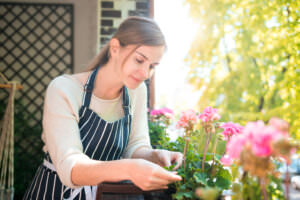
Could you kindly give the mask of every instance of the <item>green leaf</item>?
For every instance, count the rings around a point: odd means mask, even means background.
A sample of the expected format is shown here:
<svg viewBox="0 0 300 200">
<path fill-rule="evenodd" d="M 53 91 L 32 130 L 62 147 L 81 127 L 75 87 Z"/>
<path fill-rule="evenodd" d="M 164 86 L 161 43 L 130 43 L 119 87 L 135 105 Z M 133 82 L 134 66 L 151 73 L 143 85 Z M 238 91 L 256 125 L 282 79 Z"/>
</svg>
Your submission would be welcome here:
<svg viewBox="0 0 300 200">
<path fill-rule="evenodd" d="M 164 166 L 166 167 L 162 167 L 165 169 L 169 171 L 173 171 L 174 168 L 177 164 L 177 162 L 176 162 L 168 167 Z"/>
<path fill-rule="evenodd" d="M 217 175 L 217 176 L 221 177 L 225 179 L 232 180 L 232 177 L 229 171 L 229 170 L 222 168 L 221 168 Z"/>
<path fill-rule="evenodd" d="M 217 177 L 216 182 L 215 181 L 216 186 L 220 188 L 221 189 L 229 189 L 230 184 L 231 186 L 231 181 L 222 177 Z"/>
<path fill-rule="evenodd" d="M 173 199 L 176 198 L 174 199 L 181 200 L 186 198 L 193 199 L 194 197 L 194 192 L 192 191 L 188 191 L 190 192 L 177 192 L 177 193 L 172 195 Z"/>
<path fill-rule="evenodd" d="M 204 185 L 205 187 L 207 184 L 207 180 L 206 180 L 207 178 L 207 174 L 202 172 L 198 172 L 194 173 L 193 177 L 196 182 L 196 183 L 200 183 Z"/>
</svg>

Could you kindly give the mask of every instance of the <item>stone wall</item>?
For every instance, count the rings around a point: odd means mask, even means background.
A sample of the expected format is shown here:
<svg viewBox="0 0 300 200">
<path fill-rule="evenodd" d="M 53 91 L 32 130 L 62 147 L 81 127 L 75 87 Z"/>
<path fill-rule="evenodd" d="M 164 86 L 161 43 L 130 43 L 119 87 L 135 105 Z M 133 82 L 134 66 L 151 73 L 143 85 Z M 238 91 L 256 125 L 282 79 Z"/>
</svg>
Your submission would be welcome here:
<svg viewBox="0 0 300 200">
<path fill-rule="evenodd" d="M 142 16 L 149 17 L 149 0 L 101 0 L 100 2 L 99 0 L 100 6 L 100 27 L 99 25 L 100 31 L 100 47 L 104 46 L 111 37 L 116 30 L 117 28 L 123 20 L 129 16 Z"/>
</svg>

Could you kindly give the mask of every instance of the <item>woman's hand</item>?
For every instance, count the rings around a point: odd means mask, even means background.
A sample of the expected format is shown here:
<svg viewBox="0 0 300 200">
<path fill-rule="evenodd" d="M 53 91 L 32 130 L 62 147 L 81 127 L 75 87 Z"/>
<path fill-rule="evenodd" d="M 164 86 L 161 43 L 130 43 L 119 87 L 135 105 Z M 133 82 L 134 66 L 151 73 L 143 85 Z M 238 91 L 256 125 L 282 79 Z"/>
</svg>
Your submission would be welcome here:
<svg viewBox="0 0 300 200">
<path fill-rule="evenodd" d="M 178 169 L 181 165 L 183 160 L 183 154 L 179 152 L 175 152 L 159 149 L 154 149 L 152 153 L 154 161 L 161 166 L 166 167 L 168 167 L 176 162 L 177 163 L 175 167 L 173 168 L 174 170 Z"/>
<path fill-rule="evenodd" d="M 180 181 L 181 177 L 174 172 L 170 172 L 168 171 L 156 164 L 143 159 L 132 159 L 132 161 L 128 170 L 129 175 L 130 179 L 132 182 L 143 190 L 145 190 L 168 189 L 167 185 L 173 182 Z"/>
</svg>

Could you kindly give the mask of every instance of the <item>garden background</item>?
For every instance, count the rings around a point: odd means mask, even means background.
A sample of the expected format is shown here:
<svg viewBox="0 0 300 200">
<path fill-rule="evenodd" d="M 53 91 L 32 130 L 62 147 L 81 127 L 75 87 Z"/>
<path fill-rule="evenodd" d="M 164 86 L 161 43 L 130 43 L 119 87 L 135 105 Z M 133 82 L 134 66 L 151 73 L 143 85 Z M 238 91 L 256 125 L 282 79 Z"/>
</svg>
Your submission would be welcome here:
<svg viewBox="0 0 300 200">
<path fill-rule="evenodd" d="M 201 112 L 207 105 L 218 109 L 223 121 L 232 121 L 244 125 L 248 121 L 262 120 L 266 122 L 275 115 L 287 121 L 290 125 L 290 133 L 294 139 L 300 139 L 300 96 L 300 70 L 299 66 L 300 48 L 300 2 L 296 0 L 275 0 L 271 1 L 263 0 L 215 0 L 211 1 L 193 0 L 178 1 L 194 23 L 193 29 L 194 33 L 192 38 L 185 37 L 184 32 L 190 32 L 183 29 L 183 33 L 175 44 L 169 44 L 170 48 L 180 48 L 179 44 L 184 44 L 187 51 L 183 52 L 185 60 L 182 66 L 187 75 L 176 80 L 181 83 L 188 82 L 189 86 L 182 88 L 192 90 L 196 95 L 186 98 L 192 98 L 194 104 L 188 104 L 173 107 L 164 100 L 160 102 L 158 93 L 154 96 L 154 88 L 158 91 L 162 84 L 158 68 L 156 76 L 153 80 L 147 82 L 149 86 L 149 108 L 171 107 L 178 114 L 184 109 L 189 107 Z M 18 80 L 24 87 L 23 91 L 18 91 L 16 99 L 15 122 L 15 199 L 20 199 L 28 183 L 42 160 L 41 121 L 44 92 L 49 81 L 60 74 L 78 72 L 83 70 L 86 64 L 107 41 L 121 21 L 128 16 L 133 15 L 156 17 L 155 12 L 161 1 L 141 0 L 88 0 L 84 2 L 72 0 L 59 1 L 33 0 L 22 0 L 9 1 L 0 0 L 0 42 L 0 70 L 10 80 Z M 0 96 L 0 116 L 3 116 L 8 92 L 1 89 Z M 168 10 L 172 10 L 172 2 L 163 8 L 167 19 Z M 176 24 L 176 20 L 170 20 L 169 24 Z M 172 76 L 172 71 L 168 70 L 169 74 L 163 76 Z M 159 68 L 167 68 L 162 63 Z M 192 41 L 190 46 L 185 41 Z M 158 24 L 162 22 L 157 18 Z M 176 30 L 181 30 L 180 25 Z"/>
</svg>

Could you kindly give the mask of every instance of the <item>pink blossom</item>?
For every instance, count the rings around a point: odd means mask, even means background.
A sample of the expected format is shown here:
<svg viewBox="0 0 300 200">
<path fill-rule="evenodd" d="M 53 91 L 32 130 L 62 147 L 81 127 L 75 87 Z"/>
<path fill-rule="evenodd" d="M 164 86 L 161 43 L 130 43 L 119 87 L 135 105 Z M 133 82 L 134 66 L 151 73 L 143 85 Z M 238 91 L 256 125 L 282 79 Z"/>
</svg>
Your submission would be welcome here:
<svg viewBox="0 0 300 200">
<path fill-rule="evenodd" d="M 281 138 L 281 133 L 270 126 L 266 126 L 262 121 L 259 121 L 255 122 L 248 122 L 243 130 L 243 134 L 240 135 L 251 147 L 253 153 L 257 156 L 261 157 L 270 156 L 272 152 L 272 149 L 271 144 L 275 141 Z M 231 140 L 233 139 L 232 137 Z"/>
<path fill-rule="evenodd" d="M 262 157 L 271 155 L 272 152 L 271 143 L 277 140 L 281 137 L 281 133 L 270 126 L 266 126 L 262 121 L 257 121 L 259 122 L 253 122 L 247 123 L 247 124 L 244 131 L 250 140 L 253 153 L 258 156 Z"/>
<path fill-rule="evenodd" d="M 259 157 L 264 157 L 271 156 L 273 152 L 272 145 L 275 142 L 284 137 L 282 131 L 279 130 L 270 125 L 265 125 L 263 121 L 259 121 L 255 122 L 248 122 L 244 128 L 243 127 L 240 134 L 232 134 L 231 139 L 227 142 L 226 149 L 226 154 L 229 158 L 224 158 L 224 164 L 230 159 L 239 159 L 241 153 L 246 146 L 249 147 L 253 154 Z M 230 129 L 233 123 L 229 122 L 231 123 L 224 124 L 220 127 L 224 128 L 225 136 L 232 133 L 230 132 L 236 129 Z M 226 128 L 228 128 L 228 133 L 226 132 Z"/>
<path fill-rule="evenodd" d="M 283 138 L 284 137 L 288 135 L 289 127 L 289 126 L 288 122 L 285 121 L 279 118 L 275 117 L 271 118 L 269 121 L 269 125 L 273 127 L 275 129 L 282 133 Z"/>
<path fill-rule="evenodd" d="M 178 122 L 177 123 L 176 127 L 179 128 L 188 128 L 190 124 L 194 124 L 197 123 L 197 118 L 198 118 L 194 110 L 186 110 L 188 111 L 183 111 L 181 114 L 181 116 Z"/>
<path fill-rule="evenodd" d="M 242 132 L 243 128 L 243 127 L 238 124 L 236 124 L 232 122 L 228 122 L 223 124 L 220 126 L 224 129 L 223 134 L 227 140 L 231 137 L 236 134 L 240 134 Z"/>
<path fill-rule="evenodd" d="M 238 159 L 240 156 L 241 151 L 242 153 L 243 148 L 245 145 L 247 141 L 247 138 L 242 134 L 238 135 L 234 135 L 227 144 L 226 147 L 226 152 L 230 158 L 234 159 Z"/>
<path fill-rule="evenodd" d="M 155 109 L 150 112 L 151 115 L 153 116 L 164 115 L 168 117 L 172 116 L 174 114 L 172 110 L 168 108 L 162 108 L 160 109 Z"/>
<path fill-rule="evenodd" d="M 202 114 L 200 114 L 199 118 L 204 122 L 215 121 L 220 119 L 220 115 L 217 113 L 217 109 L 213 108 L 209 106 L 205 108 Z"/>
<path fill-rule="evenodd" d="M 220 159 L 221 163 L 225 166 L 229 166 L 232 165 L 233 161 L 233 160 L 229 155 L 225 155 Z"/>
</svg>

